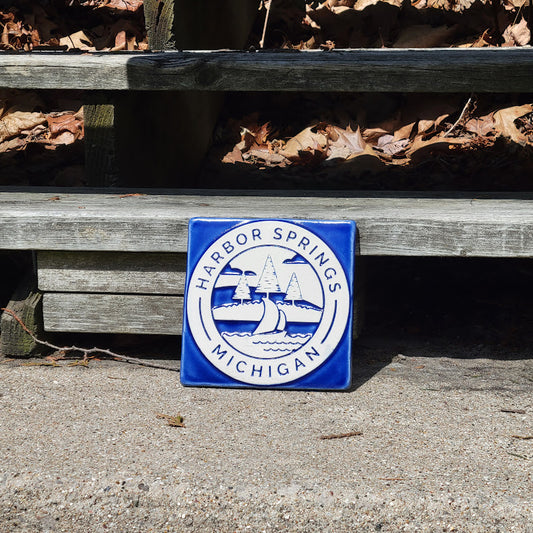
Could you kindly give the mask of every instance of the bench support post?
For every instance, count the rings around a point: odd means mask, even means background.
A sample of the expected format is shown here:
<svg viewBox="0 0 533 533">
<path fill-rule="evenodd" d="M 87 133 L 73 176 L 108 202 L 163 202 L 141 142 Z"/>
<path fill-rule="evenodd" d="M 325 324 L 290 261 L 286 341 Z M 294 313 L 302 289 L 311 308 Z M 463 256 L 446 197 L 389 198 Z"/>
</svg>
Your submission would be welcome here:
<svg viewBox="0 0 533 533">
<path fill-rule="evenodd" d="M 41 337 L 43 330 L 42 299 L 42 295 L 36 288 L 36 282 L 33 274 L 23 279 L 6 307 L 15 313 L 36 337 Z M 11 314 L 3 311 L 0 321 L 1 334 L 0 339 L 0 355 L 6 357 L 28 357 L 39 355 L 44 351 L 43 346 L 36 343 Z"/>
<path fill-rule="evenodd" d="M 86 158 L 87 180 L 90 186 L 129 186 L 174 187 L 191 186 L 196 172 L 208 149 L 223 100 L 221 93 L 171 91 L 162 93 L 131 93 L 109 96 L 95 95 L 85 108 L 87 124 L 86 139 Z M 197 0 L 191 3 L 180 0 L 145 0 L 144 9 L 149 45 L 152 50 L 243 48 L 258 10 L 259 0 L 218 0 Z M 220 24 L 220 20 L 229 20 L 230 24 Z"/>
</svg>

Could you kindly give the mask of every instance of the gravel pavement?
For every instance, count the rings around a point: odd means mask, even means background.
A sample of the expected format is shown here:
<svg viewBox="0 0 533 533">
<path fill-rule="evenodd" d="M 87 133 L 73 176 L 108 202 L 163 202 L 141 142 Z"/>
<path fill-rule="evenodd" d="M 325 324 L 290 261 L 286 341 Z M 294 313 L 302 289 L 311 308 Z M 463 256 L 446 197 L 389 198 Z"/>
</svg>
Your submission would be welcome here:
<svg viewBox="0 0 533 533">
<path fill-rule="evenodd" d="M 460 341 L 437 343 L 404 341 L 400 348 L 394 340 L 369 336 L 357 342 L 353 389 L 343 393 L 326 392 L 234 390 L 180 387 L 179 373 L 110 361 L 92 361 L 87 369 L 79 366 L 63 367 L 22 366 L 20 361 L 2 361 L 0 369 L 0 532 L 55 531 L 59 532 L 300 531 L 533 532 L 533 359 L 524 354 L 495 353 L 490 346 L 463 346 Z M 168 426 L 158 413 L 184 416 L 185 428 Z M 350 436 L 325 439 L 321 437 L 361 432 Z M 163 363 L 178 368 L 178 361 L 168 360 Z"/>
</svg>

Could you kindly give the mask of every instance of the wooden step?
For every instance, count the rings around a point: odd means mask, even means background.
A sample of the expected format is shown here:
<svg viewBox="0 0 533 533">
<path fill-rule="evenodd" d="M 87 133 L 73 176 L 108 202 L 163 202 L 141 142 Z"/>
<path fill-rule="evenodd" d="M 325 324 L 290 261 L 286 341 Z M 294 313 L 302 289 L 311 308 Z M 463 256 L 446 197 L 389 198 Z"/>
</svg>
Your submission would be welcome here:
<svg viewBox="0 0 533 533">
<path fill-rule="evenodd" d="M 52 332 L 114 333 L 137 334 L 180 335 L 182 331 L 183 301 L 183 296 L 166 296 L 144 295 L 66 293 L 44 293 L 43 298 L 43 318 L 45 331 Z"/>
<path fill-rule="evenodd" d="M 38 251 L 37 256 L 38 288 L 43 292 L 43 319 L 45 331 L 175 335 L 181 335 L 185 284 L 186 254 L 100 252 L 68 252 Z"/>
<path fill-rule="evenodd" d="M 0 53 L 0 87 L 26 89 L 73 89 L 115 91 L 139 90 L 144 91 L 189 90 L 214 91 L 295 91 L 366 92 L 529 92 L 533 84 L 533 50 L 529 47 L 510 48 L 369 49 L 318 51 L 279 50 L 275 51 L 188 51 L 183 52 L 133 53 L 76 53 L 52 52 L 14 53 L 4 52 Z"/>
<path fill-rule="evenodd" d="M 108 190 L 43 190 L 27 189 L 8 192 L 4 188 L 0 193 L 0 249 L 182 253 L 187 251 L 188 223 L 191 217 L 318 219 L 355 220 L 358 226 L 358 255 L 424 256 L 533 257 L 533 198 L 532 194 L 510 195 L 473 195 L 397 193 L 365 193 L 357 195 L 344 192 L 322 193 L 303 191 L 294 192 L 228 191 L 179 191 L 167 192 Z"/>
<path fill-rule="evenodd" d="M 136 294 L 183 295 L 185 287 L 186 254 L 102 252 L 65 252 L 41 251 L 37 254 L 38 288 L 44 292 L 111 293 Z"/>
</svg>

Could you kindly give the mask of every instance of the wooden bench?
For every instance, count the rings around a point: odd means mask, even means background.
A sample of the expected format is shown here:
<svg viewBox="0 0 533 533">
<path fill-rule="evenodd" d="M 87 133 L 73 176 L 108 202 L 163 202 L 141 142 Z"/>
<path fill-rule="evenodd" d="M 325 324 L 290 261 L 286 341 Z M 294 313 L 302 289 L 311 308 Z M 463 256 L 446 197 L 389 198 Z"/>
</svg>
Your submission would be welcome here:
<svg viewBox="0 0 533 533">
<path fill-rule="evenodd" d="M 179 335 L 181 331 L 188 221 L 193 216 L 287 218 L 356 220 L 358 225 L 358 255 L 366 256 L 533 257 L 533 194 L 507 198 L 481 194 L 475 196 L 436 194 L 361 193 L 346 194 L 303 192 L 299 193 L 204 191 L 138 191 L 132 196 L 123 190 L 27 190 L 0 191 L 0 232 L 2 249 L 35 249 L 39 289 L 44 294 L 43 307 L 45 331 L 136 333 Z"/>
<path fill-rule="evenodd" d="M 358 255 L 533 257 L 533 196 L 526 194 L 512 196 L 481 194 L 320 193 L 316 192 L 147 190 L 129 189 L 40 190 L 34 189 L 3 189 L 0 193 L 0 249 L 35 251 L 38 286 L 42 292 L 45 331 L 107 332 L 180 335 L 188 220 L 194 216 L 353 219 L 358 223 Z M 468 49 L 289 51 L 165 51 L 157 53 L 0 53 L 0 87 L 24 89 L 83 89 L 87 96 L 87 150 L 91 184 L 123 184 L 117 176 L 107 143 L 115 140 L 113 126 L 128 97 L 153 99 L 156 92 L 170 95 L 168 102 L 178 94 L 216 95 L 221 91 L 289 91 L 528 92 L 533 85 L 533 50 L 511 48 L 503 49 Z M 152 29 L 151 48 L 167 48 L 168 35 Z M 148 13 L 157 2 L 145 1 Z M 172 172 L 173 163 L 165 162 L 166 172 Z M 97 111 L 109 113 L 103 123 Z M 205 146 L 205 131 L 198 145 Z"/>
</svg>

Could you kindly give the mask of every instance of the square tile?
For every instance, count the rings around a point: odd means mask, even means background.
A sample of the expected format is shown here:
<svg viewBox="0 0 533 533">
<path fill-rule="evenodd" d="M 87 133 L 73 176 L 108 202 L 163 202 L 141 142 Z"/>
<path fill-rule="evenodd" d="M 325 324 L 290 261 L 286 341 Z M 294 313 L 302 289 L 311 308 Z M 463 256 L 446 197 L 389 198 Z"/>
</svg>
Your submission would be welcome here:
<svg viewBox="0 0 533 533">
<path fill-rule="evenodd" d="M 352 308 L 356 225 L 351 221 L 264 220 L 194 218 L 190 221 L 182 344 L 181 381 L 184 385 L 292 389 L 347 389 L 351 382 Z"/>
</svg>

